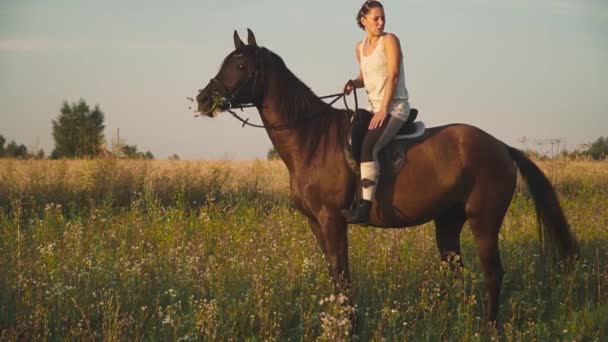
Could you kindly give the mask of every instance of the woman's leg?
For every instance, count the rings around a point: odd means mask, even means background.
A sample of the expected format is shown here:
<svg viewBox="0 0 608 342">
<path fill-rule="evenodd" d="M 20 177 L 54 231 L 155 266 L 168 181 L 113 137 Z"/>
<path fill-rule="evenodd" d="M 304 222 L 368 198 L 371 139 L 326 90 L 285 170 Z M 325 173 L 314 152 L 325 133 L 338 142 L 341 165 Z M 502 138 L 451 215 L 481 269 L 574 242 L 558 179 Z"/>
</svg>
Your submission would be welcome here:
<svg viewBox="0 0 608 342">
<path fill-rule="evenodd" d="M 374 197 L 380 173 L 378 158 L 379 151 L 391 141 L 404 123 L 405 121 L 399 119 L 393 116 L 389 115 L 380 127 L 368 131 L 363 141 L 361 152 L 361 171 L 362 199 L 371 201 Z"/>
<path fill-rule="evenodd" d="M 405 121 L 399 119 L 389 114 L 382 124 L 382 125 L 372 130 L 368 130 L 364 138 L 361 149 L 361 162 L 360 166 L 361 176 L 361 200 L 352 207 L 347 219 L 347 223 L 363 223 L 369 221 L 369 210 L 374 197 L 380 173 L 378 160 L 377 156 L 381 148 L 388 144 L 399 130 Z"/>
</svg>

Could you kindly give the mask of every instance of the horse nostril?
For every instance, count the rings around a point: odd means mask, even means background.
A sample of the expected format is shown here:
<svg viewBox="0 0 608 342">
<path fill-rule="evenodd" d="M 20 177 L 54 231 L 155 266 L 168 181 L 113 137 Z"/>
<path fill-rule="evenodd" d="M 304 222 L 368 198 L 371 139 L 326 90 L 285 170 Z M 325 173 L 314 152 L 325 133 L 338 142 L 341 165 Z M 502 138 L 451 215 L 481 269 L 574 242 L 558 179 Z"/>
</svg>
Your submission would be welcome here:
<svg viewBox="0 0 608 342">
<path fill-rule="evenodd" d="M 210 99 L 209 95 L 202 93 L 200 93 L 197 97 L 197 101 L 200 103 L 206 103 L 210 101 Z"/>
</svg>

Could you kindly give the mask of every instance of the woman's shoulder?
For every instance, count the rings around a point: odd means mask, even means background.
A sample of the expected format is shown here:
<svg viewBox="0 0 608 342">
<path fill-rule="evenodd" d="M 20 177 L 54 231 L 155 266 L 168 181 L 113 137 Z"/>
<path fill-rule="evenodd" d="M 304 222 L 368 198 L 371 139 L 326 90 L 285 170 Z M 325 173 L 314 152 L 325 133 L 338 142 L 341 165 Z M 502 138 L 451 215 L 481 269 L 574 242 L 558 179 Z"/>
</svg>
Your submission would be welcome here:
<svg viewBox="0 0 608 342">
<path fill-rule="evenodd" d="M 356 55 L 359 59 L 359 55 L 362 47 L 363 41 L 363 40 L 356 42 L 356 47 L 355 49 Z"/>
<path fill-rule="evenodd" d="M 393 33 L 387 32 L 383 35 L 384 39 L 385 39 L 389 41 L 399 43 L 399 38 Z"/>
<path fill-rule="evenodd" d="M 401 53 L 401 45 L 399 40 L 395 34 L 391 33 L 385 33 L 384 38 L 385 42 L 383 43 L 385 51 L 397 51 L 397 53 Z"/>
</svg>

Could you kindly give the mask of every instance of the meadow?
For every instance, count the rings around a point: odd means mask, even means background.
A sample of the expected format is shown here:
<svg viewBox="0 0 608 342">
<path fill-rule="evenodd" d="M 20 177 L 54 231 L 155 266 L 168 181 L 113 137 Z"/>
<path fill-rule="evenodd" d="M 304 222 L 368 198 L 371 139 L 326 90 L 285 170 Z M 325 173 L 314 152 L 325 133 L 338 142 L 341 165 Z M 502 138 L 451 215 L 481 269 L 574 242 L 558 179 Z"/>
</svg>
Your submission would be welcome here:
<svg viewBox="0 0 608 342">
<path fill-rule="evenodd" d="M 356 340 L 397 341 L 601 341 L 608 337 L 608 162 L 550 160 L 539 164 L 553 183 L 581 249 L 580 257 L 571 264 L 552 267 L 541 256 L 534 207 L 524 185 L 519 185 L 499 236 L 505 273 L 498 323 L 492 328 L 483 321 L 485 291 L 474 241 L 466 226 L 461 237 L 465 267 L 459 274 L 440 264 L 432 223 L 410 229 L 380 229 L 351 226 L 349 232 L 353 309 L 342 295 L 334 295 L 323 256 L 304 219 L 290 204 L 287 172 L 281 161 L 126 161 L 122 160 L 34 161 L 0 160 L 0 340 L 136 340 L 333 341 L 346 339 L 350 310 L 355 309 L 357 319 Z"/>
</svg>

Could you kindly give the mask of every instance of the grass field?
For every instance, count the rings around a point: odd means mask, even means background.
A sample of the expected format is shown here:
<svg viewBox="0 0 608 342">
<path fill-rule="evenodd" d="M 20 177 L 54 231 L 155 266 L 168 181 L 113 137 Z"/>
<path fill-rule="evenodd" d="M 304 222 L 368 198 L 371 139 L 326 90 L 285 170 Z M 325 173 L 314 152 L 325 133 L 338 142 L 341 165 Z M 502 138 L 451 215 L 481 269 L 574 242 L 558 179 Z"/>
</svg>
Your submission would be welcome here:
<svg viewBox="0 0 608 342">
<path fill-rule="evenodd" d="M 281 162 L 97 161 L 26 161 L 0 160 L 0 340 L 80 339 L 89 340 L 287 340 L 302 341 L 343 339 L 348 328 L 349 308 L 341 296 L 334 296 L 324 259 L 303 217 L 290 206 L 287 173 Z M 495 339 L 509 341 L 599 341 L 608 338 L 608 162 L 549 161 L 541 165 L 557 189 L 561 202 L 581 247 L 581 257 L 568 271 L 546 264 L 539 252 L 535 211 L 524 186 L 519 186 L 500 233 L 501 255 L 506 272 L 497 327 L 488 329 L 483 320 L 485 291 L 472 236 L 466 227 L 462 235 L 464 270 L 456 275 L 440 267 L 432 223 L 412 229 L 385 230 L 352 226 L 349 232 L 353 291 L 359 340 L 472 341 Z"/>
</svg>

